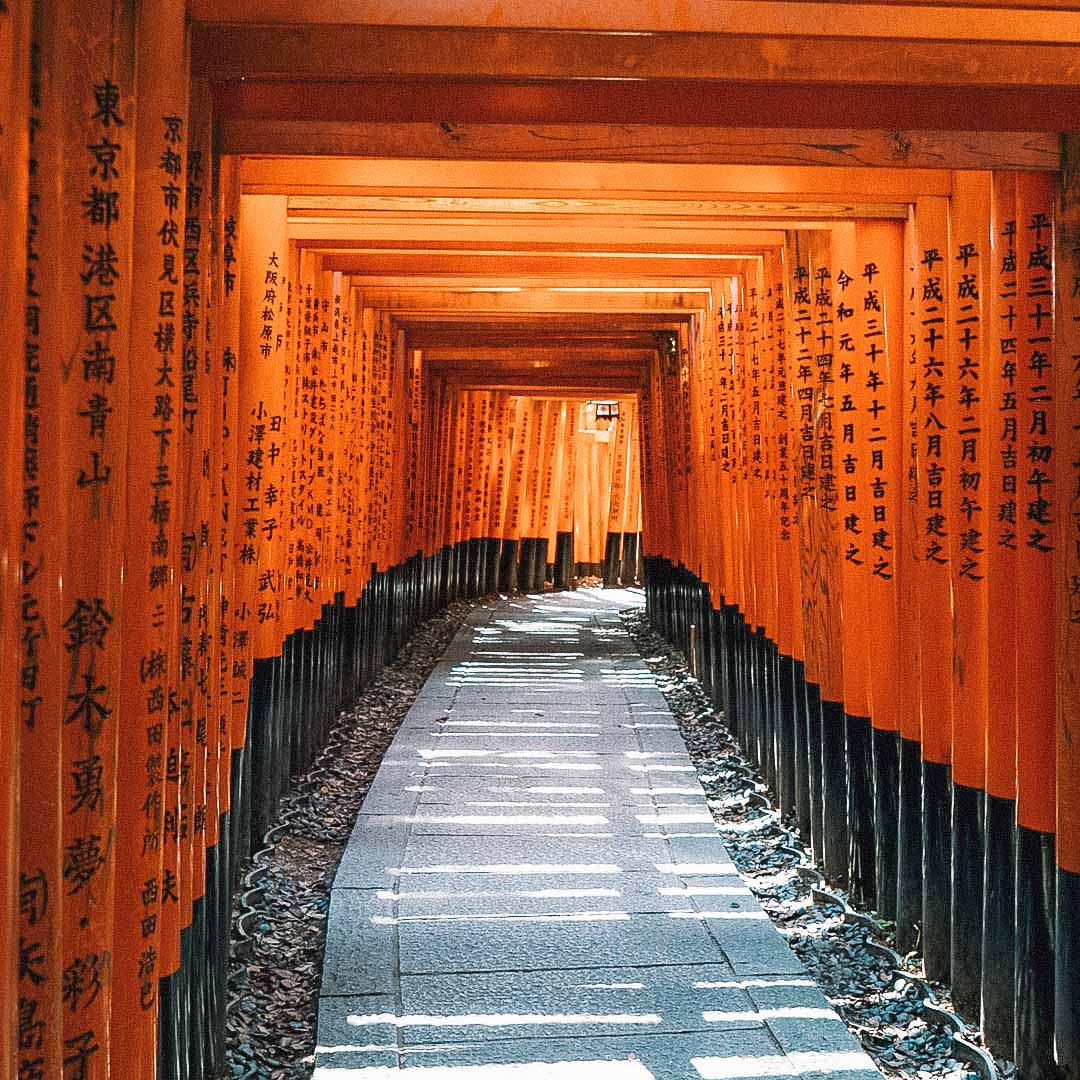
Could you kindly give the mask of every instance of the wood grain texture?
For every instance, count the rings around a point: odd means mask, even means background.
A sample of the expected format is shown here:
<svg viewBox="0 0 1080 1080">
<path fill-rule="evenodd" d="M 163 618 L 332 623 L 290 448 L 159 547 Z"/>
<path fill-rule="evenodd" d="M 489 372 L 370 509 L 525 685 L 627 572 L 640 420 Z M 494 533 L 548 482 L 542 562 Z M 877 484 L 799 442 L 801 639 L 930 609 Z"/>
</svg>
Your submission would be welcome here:
<svg viewBox="0 0 1080 1080">
<path fill-rule="evenodd" d="M 347 119 L 225 118 L 220 125 L 220 140 L 224 152 L 258 155 L 296 154 L 301 156 L 392 157 L 456 160 L 592 161 L 691 162 L 758 165 L 856 165 L 907 168 L 1005 168 L 1051 170 L 1058 167 L 1058 141 L 1052 133 L 913 131 L 833 128 L 819 129 L 629 124 L 516 124 L 425 122 L 385 123 Z"/>
</svg>

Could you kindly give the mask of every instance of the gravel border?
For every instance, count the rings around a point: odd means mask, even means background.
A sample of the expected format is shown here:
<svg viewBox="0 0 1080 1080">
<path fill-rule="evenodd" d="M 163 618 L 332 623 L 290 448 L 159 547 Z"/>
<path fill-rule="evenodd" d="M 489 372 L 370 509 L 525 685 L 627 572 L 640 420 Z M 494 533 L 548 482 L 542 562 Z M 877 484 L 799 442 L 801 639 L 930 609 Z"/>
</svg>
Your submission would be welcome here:
<svg viewBox="0 0 1080 1080">
<path fill-rule="evenodd" d="M 979 1030 L 953 1014 L 946 988 L 925 981 L 917 955 L 901 958 L 893 951 L 892 924 L 879 919 L 874 911 L 857 912 L 843 891 L 827 888 L 811 852 L 798 837 L 794 820 L 785 821 L 769 800 L 767 786 L 745 756 L 697 679 L 690 675 L 684 656 L 653 630 L 643 609 L 622 611 L 623 624 L 650 668 L 683 736 L 717 826 L 740 873 L 788 943 L 885 1076 L 905 1080 L 994 1080 L 1015 1075 L 1012 1062 L 996 1061 L 982 1048 Z"/>
<path fill-rule="evenodd" d="M 307 773 L 297 779 L 291 792 L 282 799 L 277 822 L 267 833 L 262 851 L 256 852 L 234 904 L 228 982 L 227 1063 L 218 1080 L 307 1080 L 313 1072 L 319 997 L 331 887 L 340 859 L 373 778 L 406 713 L 467 616 L 482 600 L 456 602 L 417 628 L 398 656 L 350 708 L 339 715 L 327 744 Z"/>
</svg>

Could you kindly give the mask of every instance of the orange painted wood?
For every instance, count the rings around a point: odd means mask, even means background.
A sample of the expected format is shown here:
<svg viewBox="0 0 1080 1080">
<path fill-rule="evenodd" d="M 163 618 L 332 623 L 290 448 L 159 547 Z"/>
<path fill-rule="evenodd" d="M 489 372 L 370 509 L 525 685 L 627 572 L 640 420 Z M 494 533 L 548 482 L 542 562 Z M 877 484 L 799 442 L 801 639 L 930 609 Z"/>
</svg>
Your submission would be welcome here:
<svg viewBox="0 0 1080 1080">
<path fill-rule="evenodd" d="M 991 175 L 987 173 L 958 173 L 950 206 L 947 290 L 950 312 L 948 330 L 953 346 L 953 363 L 948 367 L 944 390 L 955 403 L 955 428 L 949 436 L 947 504 L 952 525 L 950 566 L 953 610 L 953 676 L 955 689 L 952 759 L 952 780 L 968 788 L 984 789 L 988 708 L 987 639 L 989 635 L 986 542 L 989 521 L 982 484 L 991 439 L 983 399 L 985 356 L 988 268 L 992 259 L 990 244 Z"/>
<path fill-rule="evenodd" d="M 1015 609 L 1018 629 L 1017 650 L 1017 823 L 1028 828 L 1051 834 L 1056 826 L 1056 673 L 1054 567 L 1053 551 L 1061 505 L 1057 476 L 1062 467 L 1055 444 L 1054 315 L 1055 298 L 1053 272 L 1055 191 L 1052 178 L 1022 173 L 1017 175 L 1017 373 L 1015 387 L 1018 397 L 1017 583 Z"/>
<path fill-rule="evenodd" d="M 239 749 L 246 743 L 248 695 L 251 671 L 253 623 L 249 596 L 244 591 L 250 542 L 240 535 L 237 525 L 246 501 L 247 448 L 245 442 L 245 423 L 241 413 L 241 334 L 242 316 L 240 278 L 241 208 L 238 160 L 225 155 L 219 160 L 220 228 L 220 281 L 219 326 L 224 403 L 222 421 L 228 434 L 229 451 L 223 458 L 222 491 L 223 495 L 222 549 L 228 553 L 225 587 L 228 604 L 229 675 L 231 684 L 230 744 Z"/>
<path fill-rule="evenodd" d="M 1000 799 L 1016 800 L 1017 651 L 1017 623 L 1013 614 L 1016 589 L 1016 526 L 1019 418 L 1015 384 L 1015 355 L 1008 324 L 1016 309 L 1017 289 L 1016 206 L 1016 175 L 1004 172 L 993 176 L 991 195 L 991 254 L 987 273 L 988 309 L 992 330 L 985 348 L 988 452 L 985 495 L 989 520 L 986 557 L 988 613 L 996 613 L 992 632 L 987 632 L 987 723 L 985 785 L 988 793 Z"/>
<path fill-rule="evenodd" d="M 921 653 L 919 633 L 919 579 L 922 550 L 920 543 L 920 517 L 919 441 L 921 433 L 919 419 L 919 336 L 916 325 L 916 296 L 921 295 L 918 279 L 918 240 L 913 207 L 904 231 L 904 314 L 903 441 L 902 445 L 903 495 L 900 518 L 900 548 L 899 597 L 900 609 L 907 617 L 901 619 L 899 637 L 900 669 L 910 674 L 898 687 L 901 737 L 911 741 L 921 741 Z"/>
<path fill-rule="evenodd" d="M 848 715 L 869 717 L 869 673 L 870 659 L 866 644 L 871 627 L 868 599 L 873 524 L 868 502 L 872 468 L 869 439 L 871 423 L 866 410 L 875 396 L 868 384 L 870 367 L 865 351 L 875 343 L 865 335 L 884 331 L 876 321 L 867 317 L 864 269 L 860 264 L 855 223 L 833 229 L 833 263 L 834 359 L 836 412 L 835 459 L 841 555 L 844 704 Z"/>
<path fill-rule="evenodd" d="M 165 767 L 170 749 L 167 739 L 171 663 L 176 664 L 181 549 L 179 500 L 182 484 L 177 450 L 181 440 L 183 251 L 186 188 L 188 88 L 183 67 L 174 62 L 185 50 L 184 4 L 163 0 L 140 9 L 135 153 L 136 185 L 133 226 L 129 447 L 126 498 L 124 591 L 121 630 L 121 686 L 118 758 L 127 780 L 117 786 L 116 844 L 125 855 L 117 861 L 112 956 L 111 1063 L 135 1077 L 154 1077 L 157 1049 L 159 959 L 171 949 L 163 946 L 162 861 L 166 814 Z"/>
<path fill-rule="evenodd" d="M 309 24 L 292 28 L 265 24 L 197 26 L 193 38 L 193 70 L 200 77 L 231 80 L 291 76 L 303 79 L 358 80 L 383 77 L 389 69 L 404 77 L 479 80 L 599 80 L 624 79 L 734 83 L 739 84 L 862 87 L 1071 87 L 1077 42 L 1053 41 L 986 42 L 974 41 L 915 42 L 876 36 L 812 38 L 802 26 L 797 35 L 653 33 L 645 36 L 606 33 L 586 34 L 555 30 L 540 34 L 527 30 L 484 28 L 377 26 L 344 23 L 331 26 Z M 895 116 L 895 106 L 883 115 Z"/>
<path fill-rule="evenodd" d="M 210 316 L 210 212 L 212 196 L 212 124 L 207 87 L 197 81 L 193 84 L 189 112 L 186 199 L 183 242 L 181 344 L 181 469 L 185 476 L 181 523 L 181 662 L 180 841 L 183 872 L 190 857 L 189 881 L 181 873 L 181 903 L 184 926 L 191 917 L 187 896 L 194 902 L 204 896 L 209 788 L 209 727 L 214 708 L 212 673 L 215 667 L 216 609 L 211 597 L 217 574 L 215 563 L 215 503 L 219 487 L 212 473 L 213 445 L 216 438 L 215 379 L 209 338 Z"/>
<path fill-rule="evenodd" d="M 863 400 L 868 422 L 867 441 L 860 452 L 869 454 L 869 467 L 859 491 L 869 538 L 867 604 L 871 629 L 863 644 L 868 660 L 868 699 L 872 726 L 885 731 L 900 730 L 900 693 L 907 676 L 900 664 L 900 580 L 904 570 L 901 519 L 903 500 L 903 417 L 905 383 L 904 322 L 904 233 L 902 225 L 858 222 L 856 228 L 856 266 L 861 271 L 855 307 L 862 306 L 862 338 L 856 347 L 862 350 L 864 364 L 860 365 L 870 394 Z"/>
<path fill-rule="evenodd" d="M 919 608 L 921 737 L 923 757 L 930 762 L 949 764 L 951 759 L 954 697 L 952 648 L 928 647 L 928 642 L 952 642 L 950 535 L 960 524 L 949 516 L 947 495 L 956 477 L 949 475 L 946 447 L 958 424 L 957 403 L 946 394 L 947 372 L 955 356 L 948 330 L 949 306 L 947 296 L 949 238 L 947 200 L 926 199 L 916 204 L 916 284 L 915 317 L 910 329 L 916 339 L 916 374 L 918 511 L 915 521 L 916 549 L 920 557 L 916 581 Z"/>
<path fill-rule="evenodd" d="M 62 939 L 49 976 L 62 1012 L 61 1059 L 70 1072 L 73 1060 L 86 1063 L 86 1077 L 106 1076 L 108 1066 L 114 876 L 116 860 L 116 758 L 121 684 L 120 645 L 125 482 L 134 178 L 134 5 L 120 3 L 70 4 L 42 4 L 35 29 L 45 114 L 36 166 L 44 196 L 40 206 L 42 309 L 42 361 L 59 379 L 58 410 L 42 433 L 58 463 L 55 489 L 41 492 L 42 498 L 65 506 L 67 526 L 61 540 L 59 609 L 50 632 L 60 641 L 60 723 L 62 754 L 59 784 L 36 793 L 62 812 L 61 873 L 49 900 L 62 909 Z"/>
<path fill-rule="evenodd" d="M 34 751 L 33 729 L 23 736 L 24 716 L 23 701 L 37 696 L 36 671 L 30 670 L 29 686 L 23 676 L 31 660 L 41 616 L 35 601 L 24 603 L 33 586 L 34 569 L 24 570 L 22 546 L 26 398 L 26 380 L 35 378 L 27 369 L 34 362 L 19 333 L 13 333 L 4 353 L 4 372 L 0 379 L 0 486 L 0 636 L 7 644 L 0 656 L 0 761 L 7 763 L 0 781 L 0 895 L 10 899 L 20 895 L 21 742 L 25 739 L 28 751 Z M 26 318 L 30 280 L 26 277 L 30 146 L 30 11 L 28 5 L 6 6 L 0 16 L 0 238 L 9 258 L 0 282 L 0 318 L 7 327 L 33 326 Z M 27 1010 L 41 1011 L 40 997 L 30 988 L 25 996 L 19 983 L 20 938 L 29 919 L 11 899 L 0 914 L 0 1060 L 0 1068 L 17 1076 L 20 1053 L 28 1057 L 44 1047 L 43 1017 Z"/>
<path fill-rule="evenodd" d="M 646 123 L 647 115 L 639 110 L 620 123 L 613 118 L 631 103 L 648 106 L 640 91 L 619 89 L 605 97 L 607 123 L 585 113 L 586 100 L 599 104 L 597 88 L 560 87 L 557 107 L 530 86 L 520 86 L 512 104 L 479 84 L 441 84 L 435 89 L 424 83 L 398 81 L 391 85 L 366 83 L 364 96 L 331 99 L 341 85 L 319 86 L 321 119 L 300 119 L 291 84 L 219 86 L 218 104 L 226 112 L 221 125 L 223 150 L 235 154 L 421 158 L 440 159 L 702 162 L 772 166 L 790 164 L 933 168 L 999 168 L 1056 169 L 1059 156 L 1057 138 L 1049 132 L 906 130 L 841 126 L 860 120 L 867 125 L 881 121 L 868 102 L 859 102 L 859 113 L 841 115 L 828 100 L 806 101 L 812 118 L 833 120 L 835 127 L 730 127 L 699 124 L 708 107 L 697 101 L 697 123 L 674 124 L 674 116 L 683 106 L 673 95 L 662 103 L 653 100 L 658 122 Z M 779 122 L 790 123 L 774 100 L 765 106 L 760 93 L 737 87 L 733 93 L 756 111 L 766 106 Z M 951 122 L 964 124 L 997 123 L 997 117 L 980 101 L 976 116 L 949 115 Z M 443 125 L 433 111 L 453 99 L 457 121 Z M 923 103 L 909 92 L 908 126 Z M 727 102 L 728 115 L 749 116 L 734 102 Z M 924 123 L 941 124 L 945 118 L 926 110 Z M 537 117 L 533 124 L 520 119 L 525 112 Z"/>
<path fill-rule="evenodd" d="M 251 638 L 254 658 L 274 657 L 278 652 L 281 609 L 283 531 L 281 497 L 281 460 L 286 436 L 283 393 L 285 317 L 288 283 L 288 260 L 284 200 L 275 196 L 242 196 L 240 233 L 244 240 L 240 249 L 241 334 L 239 414 L 244 497 L 237 520 L 239 557 L 244 569 L 242 588 L 250 613 Z"/>
<path fill-rule="evenodd" d="M 1056 265 L 1057 283 L 1054 373 L 1059 503 L 1055 561 L 1057 692 L 1056 710 L 1057 826 L 1056 852 L 1059 866 L 1073 873 L 1080 873 L 1080 642 L 1080 591 L 1076 588 L 1080 578 L 1080 265 L 1077 238 L 1080 227 L 1076 203 L 1075 144 L 1070 140 L 1069 170 L 1060 178 L 1056 224 Z"/>
</svg>

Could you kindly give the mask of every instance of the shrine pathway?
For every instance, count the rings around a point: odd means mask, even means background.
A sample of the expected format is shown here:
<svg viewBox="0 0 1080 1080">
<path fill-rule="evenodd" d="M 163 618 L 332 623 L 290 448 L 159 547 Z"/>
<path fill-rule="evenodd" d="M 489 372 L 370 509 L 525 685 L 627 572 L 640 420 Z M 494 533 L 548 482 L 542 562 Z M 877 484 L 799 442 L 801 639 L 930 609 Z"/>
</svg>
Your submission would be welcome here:
<svg viewBox="0 0 1080 1080">
<path fill-rule="evenodd" d="M 699 1080 L 789 1076 L 880 1080 L 880 1076 L 742 882 L 717 833 L 684 743 L 654 679 L 620 625 L 618 610 L 643 601 L 639 591 L 581 590 L 500 601 L 473 611 L 420 694 L 388 752 L 365 802 L 334 882 L 319 1016 L 316 1080 L 376 1080 L 406 1071 L 423 1080 Z"/>
</svg>

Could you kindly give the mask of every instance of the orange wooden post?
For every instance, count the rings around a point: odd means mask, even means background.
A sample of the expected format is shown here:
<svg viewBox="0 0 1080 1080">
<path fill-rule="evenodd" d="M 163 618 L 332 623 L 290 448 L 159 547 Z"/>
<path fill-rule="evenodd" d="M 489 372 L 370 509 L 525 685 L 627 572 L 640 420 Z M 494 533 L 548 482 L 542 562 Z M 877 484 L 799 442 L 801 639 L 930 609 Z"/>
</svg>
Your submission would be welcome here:
<svg viewBox="0 0 1080 1080">
<path fill-rule="evenodd" d="M 62 751 L 66 685 L 63 681 L 64 650 L 59 632 L 67 521 L 67 503 L 56 495 L 62 490 L 61 447 L 63 432 L 60 393 L 62 374 L 56 310 L 65 254 L 59 239 L 63 216 L 62 189 L 55 181 L 63 156 L 63 122 L 55 96 L 44 94 L 42 79 L 49 69 L 34 70 L 31 79 L 30 168 L 27 225 L 23 362 L 21 520 L 20 744 L 19 802 L 40 806 L 40 812 L 20 822 L 18 989 L 20 1016 L 19 1069 L 31 1076 L 59 1075 L 62 1069 L 63 1039 L 61 984 L 63 786 Z M 59 13 L 51 11 L 46 26 L 53 26 Z M 110 371 L 107 352 L 103 374 Z M 40 43 L 40 25 L 34 35 Z"/>
<path fill-rule="evenodd" d="M 240 572 L 238 591 L 247 610 L 245 626 L 250 628 L 252 661 L 248 735 L 252 762 L 252 805 L 250 835 L 255 842 L 264 834 L 272 811 L 273 691 L 275 662 L 280 647 L 279 622 L 281 616 L 283 513 L 281 492 L 286 431 L 283 399 L 285 318 L 288 284 L 288 253 L 285 229 L 286 210 L 284 196 L 242 195 L 240 213 L 240 279 L 239 438 L 240 480 L 243 493 L 235 524 Z"/>
<path fill-rule="evenodd" d="M 201 1017 L 205 959 L 205 928 L 206 852 L 208 807 L 216 815 L 216 793 L 209 788 L 209 725 L 214 712 L 216 613 L 213 595 L 216 584 L 214 508 L 218 485 L 211 469 L 216 422 L 215 398 L 216 382 L 209 342 L 210 264 L 210 210 L 212 198 L 212 127 L 208 85 L 196 81 L 192 86 L 188 139 L 186 197 L 182 249 L 181 461 L 188 466 L 181 533 L 181 662 L 183 679 L 180 703 L 183 746 L 190 745 L 191 761 L 186 773 L 183 748 L 179 760 L 181 795 L 190 792 L 189 808 L 181 805 L 180 828 L 183 847 L 185 826 L 190 830 L 190 894 L 192 906 L 191 974 L 196 1015 Z M 185 883 L 181 876 L 181 900 L 186 912 Z M 191 1039 L 195 1053 L 201 1040 L 196 1035 Z"/>
<path fill-rule="evenodd" d="M 797 548 L 792 554 L 796 594 L 801 600 L 795 633 L 802 640 L 806 689 L 806 751 L 807 799 L 810 813 L 810 838 L 816 859 L 822 863 L 824 859 L 820 708 L 823 676 L 816 633 L 810 619 L 813 608 L 807 601 L 812 589 L 806 567 L 806 553 L 813 550 L 815 526 L 813 500 L 816 487 L 815 377 L 812 267 L 808 234 L 797 232 L 788 236 L 785 252 L 788 305 L 789 368 L 792 386 L 793 466 L 792 496 Z"/>
<path fill-rule="evenodd" d="M 122 622 L 121 723 L 118 754 L 128 780 L 117 787 L 117 845 L 124 855 L 117 863 L 116 908 L 112 948 L 113 981 L 111 1067 L 134 1077 L 154 1077 L 157 1059 L 162 913 L 162 853 L 169 698 L 169 667 L 178 611 L 180 495 L 182 487 L 177 450 L 180 441 L 183 241 L 187 148 L 187 85 L 184 68 L 176 62 L 185 52 L 184 4 L 165 0 L 139 10 L 136 157 L 137 197 L 134 216 L 129 443 L 139 451 L 128 455 L 124 601 Z"/>
<path fill-rule="evenodd" d="M 509 593 L 517 588 L 517 564 L 519 552 L 523 514 L 523 503 L 530 434 L 532 423 L 532 412 L 528 398 L 518 396 L 514 398 L 515 412 L 513 430 L 513 462 L 509 486 L 506 531 L 504 539 L 503 579 L 499 588 Z"/>
<path fill-rule="evenodd" d="M 1057 883 L 1055 934 L 1055 1062 L 1069 1080 L 1080 1076 L 1080 1019 L 1076 1003 L 1080 1002 L 1080 640 L 1080 396 L 1080 203 L 1077 198 L 1076 135 L 1066 137 L 1058 198 L 1056 228 L 1057 321 L 1055 330 L 1054 379 L 1058 503 L 1054 583 L 1056 600 L 1057 716 Z"/>
<path fill-rule="evenodd" d="M 62 1012 L 61 1059 L 65 1076 L 99 1077 L 108 1071 L 114 871 L 116 860 L 116 760 L 120 697 L 120 643 L 129 331 L 132 288 L 131 244 L 135 166 L 133 142 L 134 6 L 122 3 L 70 4 L 41 4 L 35 24 L 35 50 L 41 82 L 41 126 L 35 134 L 35 174 L 39 179 L 41 364 L 60 383 L 56 411 L 42 428 L 42 454 L 57 456 L 56 487 L 40 492 L 42 500 L 66 506 L 67 533 L 57 521 L 61 561 L 43 572 L 62 582 L 56 621 L 47 631 L 60 641 L 61 782 L 33 793 L 33 804 L 57 805 L 62 812 L 61 873 L 48 902 L 62 909 L 62 944 L 48 976 Z"/>
<path fill-rule="evenodd" d="M 811 784 L 817 783 L 811 768 L 812 717 L 816 717 L 817 702 L 816 691 L 807 671 L 803 621 L 800 546 L 800 491 L 803 463 L 802 441 L 806 391 L 805 356 L 797 363 L 806 342 L 800 331 L 806 327 L 805 308 L 795 308 L 799 254 L 794 234 L 788 233 L 779 255 L 778 277 L 776 283 L 777 333 L 782 353 L 778 358 L 777 415 L 787 417 L 778 433 L 779 499 L 779 520 L 778 571 L 784 579 L 778 584 L 788 612 L 791 656 L 793 660 L 795 811 L 804 839 L 812 844 L 815 833 Z M 778 318 L 782 309 L 782 326 Z"/>
<path fill-rule="evenodd" d="M 901 736 L 898 833 L 897 910 L 897 943 L 905 951 L 916 947 L 922 918 L 922 824 L 921 801 L 922 780 L 921 645 L 919 629 L 920 594 L 919 585 L 923 552 L 920 496 L 922 489 L 919 467 L 921 430 L 920 423 L 920 329 L 917 311 L 921 287 L 919 281 L 919 249 L 914 207 L 905 222 L 904 239 L 904 361 L 902 415 L 903 499 L 900 517 L 899 604 L 908 617 L 901 620 L 899 639 L 901 670 L 911 674 L 898 685 Z"/>
<path fill-rule="evenodd" d="M 560 562 L 563 567 L 561 585 L 567 588 L 573 587 L 576 577 L 575 524 L 577 460 L 578 449 L 577 434 L 579 423 L 580 404 L 576 401 L 569 401 L 567 407 L 567 418 L 565 434 L 565 446 L 562 472 L 563 478 L 558 514 L 558 531 L 564 547 L 563 556 Z"/>
<path fill-rule="evenodd" d="M 218 591 L 212 599 L 218 610 L 217 631 L 218 654 L 216 671 L 217 711 L 214 725 L 218 756 L 217 791 L 216 919 L 212 925 L 222 927 L 230 924 L 232 891 L 238 863 L 235 846 L 237 814 L 233 791 L 241 773 L 239 749 L 243 744 L 243 732 L 238 732 L 237 663 L 243 654 L 236 641 L 235 606 L 236 551 L 233 524 L 239 499 L 237 352 L 239 348 L 239 296 L 236 277 L 237 254 L 233 246 L 239 198 L 235 158 L 215 158 L 215 201 L 213 219 L 213 263 L 212 341 L 218 435 L 215 440 L 217 504 L 216 517 L 212 522 L 217 544 Z M 224 1045 L 223 1019 L 227 1002 L 227 951 L 219 929 L 211 949 L 214 974 L 214 1005 L 218 1031 L 214 1059 L 220 1061 Z"/>
<path fill-rule="evenodd" d="M 990 255 L 985 271 L 988 332 L 984 350 L 987 458 L 985 476 L 987 614 L 993 613 L 994 625 L 986 627 L 987 703 L 985 754 L 985 835 L 981 1020 L 991 1046 L 1008 1057 L 1013 1053 L 1014 1007 L 1016 731 L 1017 715 L 1017 628 L 1013 603 L 1016 589 L 1016 517 L 1018 428 L 1014 336 L 1007 325 L 1015 317 L 1017 293 L 1016 208 L 1016 174 L 1008 172 L 992 175 Z"/>
<path fill-rule="evenodd" d="M 499 570 L 506 503 L 508 461 L 510 456 L 509 433 L 511 410 L 508 396 L 503 390 L 495 393 L 493 403 L 492 451 L 489 462 L 489 475 L 488 482 L 489 498 L 486 536 L 489 547 L 489 563 L 485 592 L 496 592 L 499 587 Z"/>
<path fill-rule="evenodd" d="M 953 999 L 966 1015 L 976 1015 L 981 1001 L 985 751 L 988 702 L 986 658 L 987 616 L 985 496 L 982 487 L 988 440 L 983 398 L 984 343 L 986 339 L 985 307 L 990 235 L 991 176 L 987 173 L 956 173 L 950 209 L 947 290 L 950 303 L 948 330 L 954 350 L 944 383 L 946 396 L 954 402 L 955 426 L 948 441 L 946 498 L 951 547 L 950 567 L 953 614 L 953 657 L 955 696 L 952 741 L 952 931 L 951 974 Z"/>
<path fill-rule="evenodd" d="M 20 535 L 23 530 L 23 452 L 27 440 L 25 382 L 35 374 L 28 369 L 32 358 L 19 334 L 12 330 L 3 356 L 4 373 L 0 383 L 0 492 L 0 638 L 8 644 L 0 656 L 0 761 L 8 763 L 0 780 L 0 897 L 20 896 L 20 776 L 25 767 L 20 750 L 24 696 L 36 695 L 36 671 L 28 686 L 22 677 L 39 631 L 40 610 L 32 593 L 29 607 L 24 602 L 33 585 L 34 569 L 23 569 Z M 29 5 L 5 6 L 0 15 L 0 239 L 7 253 L 5 272 L 0 278 L 0 317 L 6 327 L 28 326 L 26 307 L 32 300 L 26 270 L 30 151 L 29 138 L 29 74 L 31 14 Z M 19 981 L 20 921 L 29 921 L 19 906 L 7 899 L 0 920 L 0 1068 L 17 1076 L 20 1056 L 36 1052 L 36 1044 L 45 1045 L 40 999 L 31 991 L 24 995 Z M 34 751 L 32 729 L 24 747 L 28 755 Z"/>
<path fill-rule="evenodd" d="M 628 435 L 627 479 L 624 500 L 623 533 L 624 541 L 621 575 L 623 586 L 637 583 L 641 551 L 641 533 L 642 529 L 641 512 L 641 413 L 639 401 L 637 397 L 626 400 L 624 406 Z"/>
<path fill-rule="evenodd" d="M 868 601 L 873 521 L 868 499 L 872 464 L 868 442 L 874 414 L 866 415 L 876 395 L 870 372 L 884 329 L 873 316 L 878 291 L 872 287 L 879 272 L 860 264 L 855 223 L 847 223 L 832 230 L 835 406 L 836 412 L 835 463 L 841 554 L 844 715 L 847 775 L 846 816 L 850 838 L 848 872 L 851 892 L 865 903 L 874 903 L 874 861 L 875 843 L 872 751 L 869 700 L 869 653 L 866 647 L 872 624 Z"/>
<path fill-rule="evenodd" d="M 843 755 L 843 662 L 840 625 L 841 561 L 837 515 L 834 353 L 833 275 L 828 233 L 797 233 L 789 270 L 792 291 L 791 328 L 794 349 L 795 397 L 798 413 L 798 486 L 799 554 L 807 680 L 811 691 L 808 702 L 808 753 L 814 849 L 830 875 L 845 879 L 847 864 L 846 767 Z"/>
<path fill-rule="evenodd" d="M 561 401 L 555 404 L 556 415 L 553 431 L 553 452 L 548 474 L 549 480 L 546 484 L 546 499 L 544 537 L 547 544 L 547 563 L 552 566 L 552 583 L 557 587 L 561 586 L 560 575 L 560 514 L 566 481 L 567 439 L 568 429 L 571 423 L 571 402 Z"/>
<path fill-rule="evenodd" d="M 229 785 L 245 799 L 242 786 L 245 773 L 248 702 L 252 658 L 251 635 L 253 627 L 249 597 L 244 593 L 245 572 L 251 548 L 236 526 L 245 502 L 246 449 L 243 439 L 243 420 L 240 414 L 241 362 L 241 311 L 239 274 L 240 252 L 240 191 L 238 158 L 226 155 L 219 159 L 220 297 L 218 314 L 223 388 L 223 423 L 229 448 L 223 459 L 222 551 L 228 553 L 228 567 L 224 584 L 228 606 L 229 688 L 229 742 L 233 750 L 233 768 L 239 770 Z M 231 819 L 235 862 L 242 856 L 242 817 L 237 811 Z"/>
<path fill-rule="evenodd" d="M 868 700 L 872 729 L 875 835 L 875 905 L 888 919 L 896 916 L 899 773 L 899 685 L 904 676 L 900 663 L 900 609 L 897 595 L 902 567 L 901 519 L 903 463 L 902 448 L 904 392 L 904 229 L 895 223 L 859 222 L 856 233 L 858 281 L 853 306 L 861 311 L 859 352 L 865 439 L 861 452 L 867 458 L 857 501 L 866 524 L 868 581 L 865 595 L 873 630 L 864 641 L 868 667 Z"/>
<path fill-rule="evenodd" d="M 950 518 L 946 497 L 953 479 L 949 474 L 947 445 L 957 423 L 956 401 L 947 395 L 947 373 L 954 358 L 949 332 L 948 264 L 949 246 L 947 199 L 933 198 L 918 201 L 915 217 L 918 260 L 916 306 L 918 426 L 919 526 L 921 549 L 918 584 L 921 649 L 921 699 L 923 779 L 923 957 L 928 976 L 948 982 L 950 967 L 950 769 L 953 719 L 951 562 L 950 535 L 960 523 Z"/>
<path fill-rule="evenodd" d="M 798 614 L 792 574 L 794 522 L 792 509 L 791 402 L 786 302 L 783 251 L 774 251 L 765 263 L 771 353 L 767 407 L 769 422 L 769 510 L 772 539 L 772 565 L 778 693 L 778 741 L 781 801 L 786 813 L 800 815 L 800 771 L 805 775 L 805 763 L 800 770 L 800 754 L 803 744 L 799 728 L 805 726 L 805 697 L 802 687 L 802 677 L 795 654 L 793 630 Z M 809 813 L 803 813 L 799 825 L 809 833 Z"/>
<path fill-rule="evenodd" d="M 1020 173 L 1017 177 L 1016 204 L 1017 292 L 1015 313 L 1018 449 L 1016 508 L 1017 725 L 1016 980 L 1015 1055 L 1023 1075 L 1049 1075 L 1052 1070 L 1054 995 L 1053 977 L 1056 796 L 1056 658 L 1054 620 L 1054 549 L 1057 518 L 1061 511 L 1057 474 L 1060 470 L 1055 444 L 1054 371 L 1054 189 L 1051 175 Z"/>
</svg>

